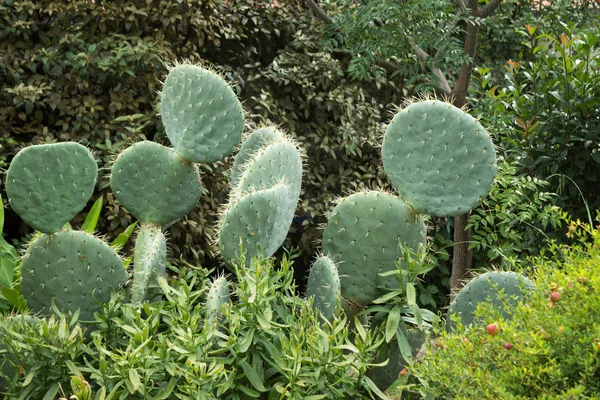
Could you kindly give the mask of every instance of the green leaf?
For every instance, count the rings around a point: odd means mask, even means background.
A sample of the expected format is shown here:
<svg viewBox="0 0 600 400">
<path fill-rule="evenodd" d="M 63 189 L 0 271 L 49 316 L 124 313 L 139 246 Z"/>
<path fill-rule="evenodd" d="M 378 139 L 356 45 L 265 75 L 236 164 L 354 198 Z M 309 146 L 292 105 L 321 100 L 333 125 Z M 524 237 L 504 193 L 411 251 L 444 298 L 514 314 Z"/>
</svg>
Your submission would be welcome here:
<svg viewBox="0 0 600 400">
<path fill-rule="evenodd" d="M 103 196 L 100 196 L 94 203 L 86 217 L 82 226 L 82 230 L 89 233 L 93 233 L 97 225 L 98 221 L 101 211 L 103 203 Z"/>
<path fill-rule="evenodd" d="M 260 393 L 244 385 L 239 385 L 235 387 L 241 390 L 239 391 L 241 391 L 248 396 L 254 398 L 258 398 L 260 397 Z"/>
<path fill-rule="evenodd" d="M 393 338 L 396 334 L 400 320 L 400 308 L 396 306 L 397 307 L 393 307 L 388 316 L 385 328 L 385 332 L 386 342 L 389 343 Z"/>
<path fill-rule="evenodd" d="M 363 380 L 367 383 L 367 385 L 380 399 L 387 400 L 391 400 L 388 396 L 383 393 L 371 379 L 366 376 L 363 376 Z"/>
<path fill-rule="evenodd" d="M 0 195 L 0 236 L 3 231 L 4 219 L 4 205 L 2 197 Z"/>
<path fill-rule="evenodd" d="M 18 290 L 4 287 L 0 289 L 2 293 L 6 300 L 10 303 L 20 312 L 25 312 L 27 309 L 27 304 L 25 299 L 22 295 Z"/>
<path fill-rule="evenodd" d="M 245 353 L 249 348 L 252 343 L 254 336 L 255 330 L 253 327 L 252 329 L 246 332 L 238 342 L 238 352 L 241 353 Z"/>
<path fill-rule="evenodd" d="M 243 359 L 240 364 L 246 376 L 253 387 L 257 390 L 265 393 L 266 389 L 263 384 L 261 379 L 256 371 Z"/>
<path fill-rule="evenodd" d="M 381 304 L 386 302 L 389 300 L 402 294 L 402 292 L 398 290 L 394 290 L 374 300 L 373 301 L 374 304 Z"/>
<path fill-rule="evenodd" d="M 400 352 L 403 358 L 408 362 L 412 362 L 412 350 L 407 337 L 406 331 L 406 327 L 404 321 L 400 322 L 396 331 L 396 336 Z"/>
<path fill-rule="evenodd" d="M 14 273 L 18 263 L 18 255 L 16 249 L 7 242 L 2 237 L 0 232 L 0 286 L 4 287 L 11 288 L 13 284 Z"/>
<path fill-rule="evenodd" d="M 412 306 L 416 304 L 416 291 L 414 286 L 412 283 L 408 282 L 406 285 L 406 290 L 407 302 L 409 306 Z"/>
<path fill-rule="evenodd" d="M 142 385 L 140 379 L 140 378 L 137 372 L 134 368 L 130 368 L 132 369 L 129 369 L 129 380 L 134 390 L 134 392 L 139 390 L 140 389 Z"/>
<path fill-rule="evenodd" d="M 367 336 L 366 332 L 361 322 L 356 316 L 354 320 L 355 329 L 357 330 L 360 337 L 363 341 L 366 340 L 366 336 Z"/>
<path fill-rule="evenodd" d="M 52 385 L 43 398 L 43 400 L 53 400 L 58 392 L 59 388 L 59 384 L 57 383 L 56 383 Z"/>
<path fill-rule="evenodd" d="M 116 250 L 118 251 L 118 250 L 122 249 L 129 240 L 130 239 L 137 224 L 137 221 L 129 225 L 123 233 L 119 234 L 115 240 L 111 243 L 111 247 Z"/>
</svg>

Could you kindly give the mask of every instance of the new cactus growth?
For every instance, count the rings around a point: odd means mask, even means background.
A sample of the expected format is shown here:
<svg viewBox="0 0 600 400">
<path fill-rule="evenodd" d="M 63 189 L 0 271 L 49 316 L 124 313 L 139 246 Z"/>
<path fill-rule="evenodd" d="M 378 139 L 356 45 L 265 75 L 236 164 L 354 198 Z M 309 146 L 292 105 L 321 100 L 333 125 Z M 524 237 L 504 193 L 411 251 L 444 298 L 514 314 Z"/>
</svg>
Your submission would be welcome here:
<svg viewBox="0 0 600 400">
<path fill-rule="evenodd" d="M 466 326 L 474 323 L 474 313 L 479 303 L 485 302 L 491 304 L 500 311 L 501 315 L 506 318 L 510 318 L 510 308 L 514 307 L 519 301 L 523 300 L 528 291 L 535 289 L 535 285 L 527 278 L 523 275 L 507 271 L 491 271 L 480 275 L 466 284 L 457 294 L 450 306 L 446 323 L 446 329 L 451 331 L 452 327 L 451 315 L 455 314 L 459 316 L 462 324 Z"/>
<path fill-rule="evenodd" d="M 244 116 L 241 104 L 233 91 L 223 79 L 217 74 L 195 65 L 177 65 L 171 69 L 164 83 L 161 95 L 161 115 L 166 132 L 173 146 L 185 160 L 198 163 L 212 163 L 231 153 L 236 145 L 240 142 L 244 128 Z"/>
<path fill-rule="evenodd" d="M 62 230 L 50 236 L 43 234 L 31 243 L 23 259 L 21 267 L 21 291 L 32 311 L 47 315 L 52 311 L 52 299 L 59 310 L 75 312 L 80 309 L 80 320 L 89 321 L 94 319 L 94 313 L 100 309 L 102 302 L 107 302 L 110 298 L 110 291 L 119 289 L 126 281 L 128 277 L 123 261 L 109 245 L 92 235 L 80 231 Z"/>
<path fill-rule="evenodd" d="M 206 319 L 208 324 L 218 324 L 221 314 L 221 307 L 230 301 L 230 294 L 228 280 L 222 276 L 213 281 L 209 289 L 206 301 Z"/>
<path fill-rule="evenodd" d="M 302 162 L 299 150 L 295 144 L 281 133 L 277 134 L 271 129 L 261 129 L 252 133 L 245 142 L 243 155 L 239 157 L 233 171 L 238 171 L 229 201 L 221 215 L 219 226 L 219 236 L 217 240 L 222 258 L 230 265 L 239 258 L 240 241 L 248 262 L 255 256 L 271 257 L 284 241 L 292 221 L 299 197 L 302 177 Z"/>
<path fill-rule="evenodd" d="M 411 104 L 397 113 L 386 129 L 382 149 L 382 155 L 385 171 L 394 186 L 403 199 L 417 212 L 442 217 L 464 214 L 476 206 L 489 191 L 497 170 L 494 146 L 487 131 L 472 116 L 448 103 L 436 100 L 426 100 Z"/>
<path fill-rule="evenodd" d="M 396 279 L 379 276 L 382 273 L 396 269 L 396 263 L 400 256 L 400 244 L 406 244 L 415 251 L 420 244 L 425 244 L 426 229 L 421 217 L 413 212 L 411 208 L 400 198 L 387 193 L 375 191 L 366 191 L 353 194 L 341 200 L 333 210 L 323 234 L 323 252 L 340 262 L 338 269 L 340 274 L 342 296 L 357 306 L 369 306 L 372 301 L 386 293 L 388 289 L 399 288 Z"/>
<path fill-rule="evenodd" d="M 336 266 L 332 259 L 326 256 L 320 256 L 314 263 L 309 273 L 307 288 L 307 298 L 313 298 L 313 307 L 321 313 L 325 319 L 332 321 L 335 309 L 341 297 L 340 284 L 340 280 Z"/>
<path fill-rule="evenodd" d="M 245 139 L 239 151 L 235 157 L 232 169 L 232 176 L 231 181 L 233 186 L 236 186 L 240 175 L 244 172 L 243 168 L 250 160 L 254 158 L 256 153 L 270 144 L 284 139 L 282 132 L 273 127 L 264 127 L 256 130 Z"/>
<path fill-rule="evenodd" d="M 111 171 L 110 184 L 115 196 L 131 214 L 145 224 L 154 224 L 163 226 L 182 217 L 196 206 L 202 194 L 202 187 L 196 166 L 182 159 L 180 155 L 174 150 L 153 142 L 144 141 L 135 144 L 122 152 L 115 161 Z"/>
<path fill-rule="evenodd" d="M 133 281 L 131 289 L 131 302 L 137 304 L 146 301 L 152 302 L 160 299 L 162 292 L 158 284 L 158 277 L 166 274 L 165 268 L 167 252 L 166 239 L 159 226 L 150 225 L 142 225 L 140 229 L 135 243 L 134 260 Z"/>
<path fill-rule="evenodd" d="M 62 143 L 38 145 L 28 147 L 20 151 L 14 158 L 7 172 L 6 189 L 11 207 L 24 221 L 35 229 L 44 233 L 51 234 L 59 230 L 82 210 L 93 193 L 96 182 L 98 170 L 96 162 L 90 152 L 83 146 L 77 143 Z"/>
</svg>

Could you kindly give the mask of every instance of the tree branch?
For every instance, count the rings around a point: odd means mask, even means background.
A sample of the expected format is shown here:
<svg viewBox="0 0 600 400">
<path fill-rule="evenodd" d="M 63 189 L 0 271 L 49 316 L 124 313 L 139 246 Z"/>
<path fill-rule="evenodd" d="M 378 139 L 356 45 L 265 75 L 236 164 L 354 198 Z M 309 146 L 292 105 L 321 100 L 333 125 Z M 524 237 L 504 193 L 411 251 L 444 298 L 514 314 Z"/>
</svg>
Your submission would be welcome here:
<svg viewBox="0 0 600 400">
<path fill-rule="evenodd" d="M 484 18 L 486 18 L 493 13 L 496 8 L 501 4 L 503 0 L 490 0 L 488 4 L 482 9 L 481 9 L 479 13 L 479 17 Z"/>
<path fill-rule="evenodd" d="M 306 0 L 307 5 L 319 20 L 328 24 L 333 22 L 331 18 L 326 14 L 314 0 Z"/>
<path fill-rule="evenodd" d="M 439 80 L 439 89 L 447 95 L 451 94 L 452 90 L 443 72 L 438 67 L 430 66 L 432 72 Z M 426 62 L 429 60 L 430 56 L 422 49 L 409 37 L 409 42 L 414 51 L 417 56 L 422 62 Z"/>
</svg>

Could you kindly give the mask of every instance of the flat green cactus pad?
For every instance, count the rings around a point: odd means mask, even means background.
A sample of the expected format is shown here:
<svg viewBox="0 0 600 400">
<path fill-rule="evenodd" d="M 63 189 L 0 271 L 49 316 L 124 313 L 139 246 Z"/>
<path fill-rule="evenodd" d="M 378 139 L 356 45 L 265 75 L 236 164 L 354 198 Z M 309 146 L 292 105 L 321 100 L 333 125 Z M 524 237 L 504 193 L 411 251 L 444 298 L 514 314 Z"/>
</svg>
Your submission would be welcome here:
<svg viewBox="0 0 600 400">
<path fill-rule="evenodd" d="M 494 146 L 487 131 L 470 115 L 448 103 L 435 100 L 427 100 L 412 104 L 397 113 L 387 128 L 385 133 L 382 150 L 382 155 L 385 171 L 396 189 L 406 202 L 410 204 L 416 212 L 429 214 L 438 217 L 461 215 L 471 210 L 487 195 L 497 170 Z"/>
<path fill-rule="evenodd" d="M 341 296 L 340 281 L 336 265 L 328 256 L 320 256 L 314 263 L 309 273 L 307 285 L 307 298 L 313 297 L 313 307 L 321 312 L 326 320 L 332 321 L 335 309 Z"/>
<path fill-rule="evenodd" d="M 397 280 L 393 277 L 380 277 L 380 273 L 396 269 L 396 261 L 400 258 L 401 252 L 399 244 L 404 243 L 416 251 L 419 244 L 425 244 L 426 228 L 420 216 L 414 213 L 410 207 L 400 198 L 386 193 L 375 191 L 354 193 L 345 198 L 335 207 L 323 233 L 323 252 L 339 262 L 338 271 L 340 275 L 342 296 L 358 306 L 368 306 L 375 299 L 386 293 L 386 289 L 397 288 Z"/>
<path fill-rule="evenodd" d="M 231 181 L 234 186 L 237 184 L 239 177 L 242 173 L 242 167 L 246 165 L 254 156 L 257 152 L 270 144 L 281 140 L 284 136 L 280 131 L 273 127 L 264 127 L 256 130 L 249 135 L 244 141 L 238 154 L 235 156 L 234 163 L 232 170 L 232 176 Z"/>
<path fill-rule="evenodd" d="M 166 132 L 173 146 L 181 155 L 186 160 L 199 163 L 209 163 L 214 162 L 231 153 L 241 140 L 244 127 L 244 113 L 240 102 L 233 91 L 219 75 L 195 65 L 178 65 L 170 71 L 164 83 L 161 98 L 161 115 Z"/>
<path fill-rule="evenodd" d="M 479 303 L 485 302 L 490 303 L 498 310 L 504 318 L 510 318 L 510 310 L 517 305 L 519 301 L 523 300 L 528 291 L 536 289 L 534 283 L 523 275 L 508 271 L 491 271 L 480 275 L 466 284 L 459 292 L 454 299 L 449 308 L 446 323 L 446 329 L 451 331 L 452 327 L 450 315 L 455 314 L 459 315 L 463 325 L 467 326 L 474 322 L 474 313 Z"/>
<path fill-rule="evenodd" d="M 128 277 L 123 261 L 109 245 L 92 235 L 81 231 L 62 230 L 50 236 L 44 234 L 32 242 L 26 253 L 21 266 L 21 291 L 32 311 L 48 315 L 52 310 L 51 300 L 54 299 L 56 306 L 63 312 L 80 310 L 80 320 L 89 321 L 94 319 L 93 313 L 100 310 L 101 304 L 110 301 L 110 289 L 116 290 L 124 284 Z"/>
<path fill-rule="evenodd" d="M 267 258 L 272 256 L 284 241 L 295 212 L 295 205 L 291 206 L 289 201 L 291 190 L 287 184 L 281 183 L 270 188 L 255 191 L 244 195 L 237 199 L 233 199 L 221 217 L 219 233 L 219 247 L 221 256 L 229 264 L 239 262 L 240 240 L 248 262 L 254 257 L 261 255 Z"/>
<path fill-rule="evenodd" d="M 138 304 L 145 301 L 152 302 L 159 301 L 162 295 L 162 291 L 158 283 L 158 277 L 167 275 L 165 269 L 167 252 L 166 239 L 159 226 L 152 225 L 142 224 L 135 243 L 133 281 L 131 289 L 131 303 Z"/>
<path fill-rule="evenodd" d="M 6 180 L 6 189 L 11 207 L 28 224 L 37 230 L 49 234 L 53 233 L 59 230 L 82 210 L 93 193 L 96 182 L 98 170 L 96 162 L 89 150 L 80 144 L 71 142 L 53 144 L 35 145 L 23 149 L 15 156 L 8 170 Z"/>
<path fill-rule="evenodd" d="M 201 197 L 202 187 L 196 166 L 182 159 L 175 150 L 150 141 L 142 141 L 121 152 L 113 165 L 110 180 L 110 185 L 116 197 L 122 204 L 125 209 L 144 224 L 155 224 L 161 226 L 180 218 L 193 209 Z"/>
</svg>

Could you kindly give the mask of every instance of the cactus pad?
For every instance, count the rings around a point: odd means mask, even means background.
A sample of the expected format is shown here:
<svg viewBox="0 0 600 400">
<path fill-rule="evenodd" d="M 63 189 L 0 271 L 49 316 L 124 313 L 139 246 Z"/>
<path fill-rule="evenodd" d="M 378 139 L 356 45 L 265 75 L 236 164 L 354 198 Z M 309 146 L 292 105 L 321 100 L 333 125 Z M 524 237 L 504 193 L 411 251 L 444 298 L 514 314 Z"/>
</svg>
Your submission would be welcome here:
<svg viewBox="0 0 600 400">
<path fill-rule="evenodd" d="M 80 309 L 80 321 L 94 320 L 93 314 L 101 308 L 100 303 L 107 302 L 110 298 L 110 289 L 116 290 L 124 284 L 128 277 L 123 261 L 111 247 L 100 239 L 81 231 L 62 230 L 51 236 L 42 235 L 31 243 L 26 253 L 21 266 L 21 291 L 32 311 L 48 315 L 52 309 L 51 302 L 53 298 L 58 309 L 65 312 Z"/>
<path fill-rule="evenodd" d="M 15 156 L 7 173 L 6 184 L 6 189 L 11 206 L 16 213 L 28 224 L 37 230 L 48 234 L 52 234 L 60 229 L 81 211 L 93 193 L 96 182 L 98 170 L 96 162 L 90 152 L 83 146 L 77 143 L 66 142 L 53 144 L 36 145 L 25 148 Z"/>
<path fill-rule="evenodd" d="M 145 224 L 164 225 L 182 217 L 196 206 L 202 194 L 202 187 L 196 166 L 182 159 L 175 150 L 153 142 L 145 141 L 135 144 L 121 153 L 117 158 L 112 168 L 110 183 L 112 189 L 116 197 L 131 214 Z"/>
<path fill-rule="evenodd" d="M 327 225 L 323 233 L 323 251 L 340 263 L 338 268 L 342 286 L 342 296 L 358 306 L 367 306 L 375 299 L 386 293 L 385 289 L 397 288 L 397 280 L 393 277 L 380 277 L 380 273 L 396 269 L 396 262 L 401 254 L 399 246 L 403 242 L 415 251 L 420 243 L 425 244 L 426 229 L 422 220 L 402 199 L 386 193 L 375 191 L 368 191 L 353 194 L 345 198 L 337 204 L 328 220 Z"/>
<path fill-rule="evenodd" d="M 242 167 L 248 163 L 258 151 L 272 143 L 280 140 L 283 138 L 283 134 L 278 130 L 272 127 L 264 127 L 256 130 L 249 135 L 244 141 L 237 155 L 235 156 L 234 163 L 232 170 L 232 176 L 231 180 L 233 185 L 237 184 L 239 177 L 243 172 Z"/>
<path fill-rule="evenodd" d="M 472 116 L 448 103 L 435 100 L 426 100 L 409 105 L 398 113 L 386 129 L 382 149 L 382 155 L 385 171 L 396 189 L 406 202 L 410 204 L 416 212 L 442 217 L 464 214 L 476 206 L 489 191 L 497 170 L 494 146 L 487 131 Z"/>
<path fill-rule="evenodd" d="M 241 140 L 244 127 L 244 115 L 242 106 L 234 92 L 219 75 L 197 66 L 191 65 L 178 65 L 170 71 L 164 83 L 161 95 L 161 111 L 163 123 L 167 134 L 173 146 L 182 157 L 190 162 L 205 163 L 214 162 L 231 153 Z"/>
<path fill-rule="evenodd" d="M 135 243 L 133 281 L 131 289 L 131 302 L 137 304 L 146 301 L 152 302 L 160 300 L 162 292 L 158 283 L 158 277 L 166 274 L 165 270 L 166 258 L 167 254 L 166 239 L 160 228 L 154 225 L 144 225 L 141 226 Z"/>
<path fill-rule="evenodd" d="M 288 184 L 280 183 L 270 188 L 255 191 L 232 200 L 221 216 L 218 243 L 221 255 L 226 262 L 235 263 L 239 260 L 240 240 L 248 263 L 252 258 L 261 254 L 266 258 L 271 257 L 284 241 L 293 218 L 296 205 L 291 206 L 289 200 L 291 196 L 291 190 Z"/>
<path fill-rule="evenodd" d="M 206 318 L 209 324 L 218 323 L 219 317 L 221 314 L 221 306 L 230 301 L 230 293 L 227 279 L 224 277 L 219 277 L 213 281 L 208 292 L 206 303 Z"/>
<path fill-rule="evenodd" d="M 463 325 L 467 326 L 474 322 L 474 313 L 479 303 L 484 302 L 490 302 L 506 318 L 510 318 L 510 308 L 514 307 L 518 302 L 522 300 L 528 291 L 535 289 L 535 285 L 526 277 L 515 272 L 491 271 L 480 275 L 466 284 L 459 292 L 454 299 L 450 306 L 446 323 L 447 330 L 452 330 L 450 314 L 458 314 Z M 504 296 L 499 295 L 502 290 L 504 292 Z"/>
<path fill-rule="evenodd" d="M 307 298 L 314 297 L 313 306 L 323 314 L 324 318 L 330 321 L 333 319 L 334 312 L 341 295 L 340 288 L 340 280 L 335 263 L 328 256 L 322 256 L 315 261 L 310 271 L 307 286 Z"/>
</svg>

